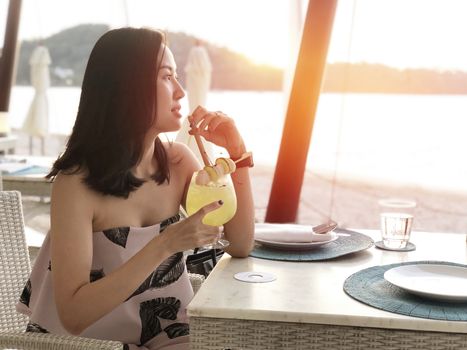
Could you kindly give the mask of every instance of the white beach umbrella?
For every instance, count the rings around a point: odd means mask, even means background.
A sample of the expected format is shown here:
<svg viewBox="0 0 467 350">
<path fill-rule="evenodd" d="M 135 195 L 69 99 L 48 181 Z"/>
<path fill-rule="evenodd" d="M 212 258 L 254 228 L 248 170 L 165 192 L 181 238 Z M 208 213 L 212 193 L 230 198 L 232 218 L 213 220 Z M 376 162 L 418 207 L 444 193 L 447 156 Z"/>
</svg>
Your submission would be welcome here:
<svg viewBox="0 0 467 350">
<path fill-rule="evenodd" d="M 207 50 L 200 42 L 197 42 L 195 46 L 190 50 L 185 68 L 186 76 L 186 88 L 189 105 L 189 113 L 191 114 L 198 105 L 205 107 L 207 100 L 207 95 L 210 87 L 212 67 Z M 202 163 L 202 159 L 197 146 L 194 137 L 188 134 L 190 128 L 187 118 L 183 123 L 181 130 L 177 133 L 176 141 L 187 144 L 198 157 L 198 158 Z M 210 159 L 213 160 L 214 150 L 212 144 L 204 143 L 206 151 Z"/>
<path fill-rule="evenodd" d="M 44 153 L 43 146 L 43 140 L 48 134 L 49 129 L 48 124 L 48 109 L 47 90 L 50 85 L 50 80 L 49 67 L 51 60 L 48 49 L 43 46 L 38 46 L 33 52 L 30 59 L 31 77 L 31 83 L 35 90 L 34 96 L 26 118 L 22 128 L 22 130 L 32 136 L 37 136 L 42 138 L 42 153 Z"/>
</svg>

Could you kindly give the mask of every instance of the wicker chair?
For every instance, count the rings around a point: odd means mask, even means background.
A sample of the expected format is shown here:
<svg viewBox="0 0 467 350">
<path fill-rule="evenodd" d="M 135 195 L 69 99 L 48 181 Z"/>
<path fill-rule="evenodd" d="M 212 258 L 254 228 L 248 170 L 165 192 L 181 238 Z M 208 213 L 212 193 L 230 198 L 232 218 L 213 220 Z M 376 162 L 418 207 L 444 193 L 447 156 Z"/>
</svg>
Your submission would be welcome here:
<svg viewBox="0 0 467 350">
<path fill-rule="evenodd" d="M 40 350 L 61 349 L 85 350 L 92 349 L 123 349 L 124 345 L 119 342 L 93 339 L 73 336 L 65 336 L 49 334 L 25 332 L 28 318 L 16 311 L 15 306 L 31 271 L 29 256 L 24 233 L 24 221 L 20 193 L 16 191 L 0 191 L 0 349 L 36 349 Z M 190 275 L 190 280 L 196 293 L 204 279 L 204 276 Z"/>
</svg>

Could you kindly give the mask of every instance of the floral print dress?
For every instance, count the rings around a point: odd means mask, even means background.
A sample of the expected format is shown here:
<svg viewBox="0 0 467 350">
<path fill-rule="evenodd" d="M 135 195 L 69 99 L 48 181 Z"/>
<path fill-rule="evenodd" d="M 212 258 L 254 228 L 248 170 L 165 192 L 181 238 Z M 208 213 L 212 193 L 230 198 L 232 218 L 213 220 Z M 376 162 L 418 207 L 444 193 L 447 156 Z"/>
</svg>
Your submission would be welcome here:
<svg viewBox="0 0 467 350">
<path fill-rule="evenodd" d="M 166 259 L 124 302 L 83 331 L 80 336 L 92 338 L 121 341 L 127 349 L 160 349 L 169 350 L 188 349 L 188 339 L 189 329 L 186 312 L 186 306 L 193 296 L 193 291 L 188 276 L 183 252 L 179 252 Z M 50 239 L 48 234 L 36 260 L 30 277 L 17 305 L 18 311 L 29 316 L 29 323 L 26 331 L 69 335 L 61 324 L 54 301 L 50 257 Z M 154 236 L 159 234 L 169 225 L 180 220 L 180 216 L 176 215 L 158 224 L 146 227 L 120 227 L 93 233 L 93 257 L 90 281 L 95 281 L 109 274 L 127 261 L 147 244 Z"/>
</svg>

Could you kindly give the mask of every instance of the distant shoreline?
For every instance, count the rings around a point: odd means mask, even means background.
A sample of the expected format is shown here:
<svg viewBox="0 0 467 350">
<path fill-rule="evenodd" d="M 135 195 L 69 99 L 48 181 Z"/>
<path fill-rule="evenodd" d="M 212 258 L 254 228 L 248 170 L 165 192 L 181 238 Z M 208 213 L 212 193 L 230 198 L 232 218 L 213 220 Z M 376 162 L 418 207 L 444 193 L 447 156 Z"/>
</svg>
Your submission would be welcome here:
<svg viewBox="0 0 467 350">
<path fill-rule="evenodd" d="M 398 92 L 371 91 L 337 91 L 339 90 L 332 91 L 323 89 L 322 93 L 349 94 L 376 94 L 399 95 L 447 95 L 460 96 L 467 95 L 467 88 L 465 92 L 406 92 L 402 91 Z M 211 89 L 212 92 L 226 92 L 233 91 L 237 92 L 241 91 L 250 92 L 279 92 L 283 90 L 281 89 L 258 90 L 256 89 L 223 89 L 217 88 L 219 89 Z M 57 87 L 58 88 L 79 88 L 82 86 L 76 85 L 50 85 L 51 88 Z M 15 84 L 14 87 L 32 87 L 32 85 L 28 84 Z"/>
<path fill-rule="evenodd" d="M 323 84 L 323 91 L 340 93 L 347 92 L 357 93 L 432 94 L 467 94 L 467 72 L 456 70 L 418 69 L 413 68 L 401 69 L 381 64 L 360 62 L 356 63 L 336 62 L 327 64 Z M 110 29 L 106 24 L 83 24 L 63 30 L 40 41 L 49 49 L 52 62 L 50 68 L 52 86 L 81 86 L 82 80 L 89 55 L 96 40 L 104 33 Z M 258 91 L 280 91 L 284 84 L 284 70 L 280 68 L 252 62 L 249 58 L 244 55 L 204 41 L 209 53 L 213 68 L 211 89 Z M 177 53 L 177 64 L 180 68 L 178 72 L 180 81 L 184 86 L 185 78 L 184 66 L 190 49 L 197 38 L 185 33 L 168 32 L 168 37 L 172 50 Z M 28 85 L 30 78 L 29 60 L 33 50 L 38 44 L 38 40 L 22 40 L 17 69 L 17 84 Z"/>
</svg>

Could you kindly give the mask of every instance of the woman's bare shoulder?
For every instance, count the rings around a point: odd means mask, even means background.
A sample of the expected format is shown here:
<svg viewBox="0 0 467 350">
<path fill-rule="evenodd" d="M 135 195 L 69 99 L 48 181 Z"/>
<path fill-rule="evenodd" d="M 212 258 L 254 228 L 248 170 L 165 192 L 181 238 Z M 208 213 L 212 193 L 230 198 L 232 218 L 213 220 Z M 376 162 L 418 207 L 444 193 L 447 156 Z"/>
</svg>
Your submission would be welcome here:
<svg viewBox="0 0 467 350">
<path fill-rule="evenodd" d="M 83 172 L 65 173 L 61 171 L 55 176 L 53 183 L 53 189 L 76 189 L 80 188 L 82 189 L 86 186 L 84 182 L 85 175 Z"/>
<path fill-rule="evenodd" d="M 181 165 L 184 167 L 191 168 L 193 167 L 197 169 L 199 167 L 198 162 L 195 156 L 191 150 L 188 146 L 182 143 L 174 142 L 170 144 L 166 144 L 166 147 L 169 161 L 173 164 Z"/>
<path fill-rule="evenodd" d="M 84 180 L 85 176 L 84 172 L 68 173 L 59 172 L 55 178 L 53 182 L 52 189 L 52 201 L 56 200 L 69 202 L 67 201 L 71 200 L 77 202 L 86 202 L 88 205 L 91 201 L 95 201 L 97 198 L 97 194 L 91 189 L 87 185 Z"/>
</svg>

